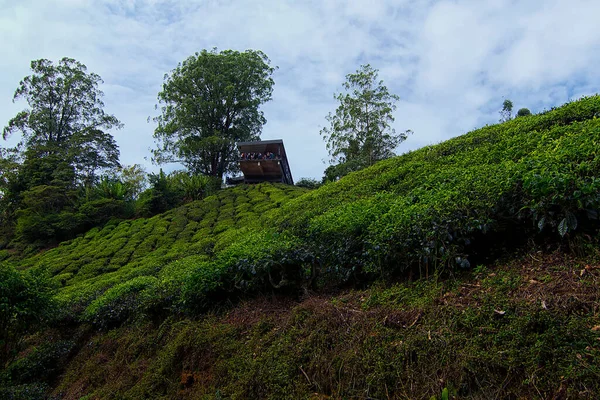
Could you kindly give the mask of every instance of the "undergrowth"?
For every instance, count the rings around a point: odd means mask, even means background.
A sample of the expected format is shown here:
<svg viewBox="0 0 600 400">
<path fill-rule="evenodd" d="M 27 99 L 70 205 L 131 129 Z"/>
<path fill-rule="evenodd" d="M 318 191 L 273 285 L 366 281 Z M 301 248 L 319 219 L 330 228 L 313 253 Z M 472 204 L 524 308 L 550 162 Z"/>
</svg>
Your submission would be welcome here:
<svg viewBox="0 0 600 400">
<path fill-rule="evenodd" d="M 482 399 L 487 398 L 592 398 L 600 392 L 600 302 L 600 268 L 597 264 L 589 266 L 557 254 L 540 256 L 536 262 L 528 255 L 487 271 L 464 273 L 452 280 L 437 281 L 433 278 L 410 283 L 379 284 L 370 289 L 346 291 L 335 296 L 316 295 L 300 301 L 268 296 L 246 302 L 224 314 L 210 314 L 197 320 L 170 319 L 157 326 L 150 324 L 124 327 L 95 335 L 74 359 L 54 394 L 70 400 L 86 394 L 93 398 L 271 398 L 388 398 L 409 399 L 438 397 L 446 388 L 450 398 Z"/>
</svg>

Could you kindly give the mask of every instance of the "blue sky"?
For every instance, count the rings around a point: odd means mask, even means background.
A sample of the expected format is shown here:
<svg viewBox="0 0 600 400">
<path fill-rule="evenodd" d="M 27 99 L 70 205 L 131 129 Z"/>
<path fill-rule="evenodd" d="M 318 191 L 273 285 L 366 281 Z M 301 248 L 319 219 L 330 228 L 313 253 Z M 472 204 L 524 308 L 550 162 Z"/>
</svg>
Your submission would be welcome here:
<svg viewBox="0 0 600 400">
<path fill-rule="evenodd" d="M 415 133 L 397 148 L 398 154 L 450 138 L 497 120 L 504 98 L 512 99 L 516 110 L 527 106 L 533 113 L 600 91 L 600 30 L 598 26 L 600 0 L 451 1 L 321 0 L 308 1 L 260 0 L 147 1 L 125 0 L 0 0 L 0 123 L 4 126 L 25 104 L 12 102 L 12 95 L 20 80 L 29 73 L 29 62 L 43 57 L 56 61 L 65 56 L 75 58 L 104 79 L 105 107 L 125 124 L 124 129 L 113 133 L 120 147 L 122 164 L 142 163 L 149 172 L 158 170 L 149 160 L 154 125 L 146 120 L 156 115 L 154 107 L 165 74 L 190 55 L 202 49 L 263 50 L 278 68 L 275 74 L 273 100 L 262 108 L 268 121 L 263 130 L 262 139 L 284 139 L 294 178 L 321 178 L 328 156 L 318 131 L 326 124 L 325 116 L 337 108 L 333 95 L 340 90 L 346 76 L 365 62 L 380 70 L 380 77 L 391 92 L 399 95 L 394 126 L 397 131 L 411 130 Z M 17 138 L 0 145 L 10 146 Z"/>
</svg>

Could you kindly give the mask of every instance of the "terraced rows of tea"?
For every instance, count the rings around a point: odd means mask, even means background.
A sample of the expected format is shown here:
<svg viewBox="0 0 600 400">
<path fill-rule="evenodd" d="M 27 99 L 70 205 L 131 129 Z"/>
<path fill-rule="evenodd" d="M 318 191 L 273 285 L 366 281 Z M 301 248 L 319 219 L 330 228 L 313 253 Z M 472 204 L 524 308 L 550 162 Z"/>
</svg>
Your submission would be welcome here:
<svg viewBox="0 0 600 400">
<path fill-rule="evenodd" d="M 167 274 L 184 273 L 178 270 L 208 259 L 246 230 L 262 227 L 264 213 L 280 206 L 283 202 L 304 193 L 304 189 L 286 185 L 266 183 L 252 186 L 241 186 L 220 191 L 215 195 L 150 218 L 108 224 L 100 229 L 94 228 L 83 236 L 61 244 L 56 248 L 21 262 L 20 268 L 40 267 L 47 269 L 61 288 L 59 298 L 69 303 L 87 303 L 106 289 L 134 278 L 146 276 L 165 278 Z"/>
<path fill-rule="evenodd" d="M 506 123 L 487 126 L 439 144 L 425 147 L 399 157 L 385 160 L 286 203 L 276 222 L 301 238 L 304 244 L 310 243 L 321 261 L 345 279 L 356 271 L 368 271 L 378 275 L 431 265 L 453 268 L 466 268 L 473 262 L 473 253 L 483 254 L 495 246 L 501 248 L 503 240 L 525 241 L 540 235 L 553 235 L 564 238 L 585 234 L 593 237 L 598 226 L 600 203 L 600 96 L 592 96 L 534 116 L 517 118 Z"/>
<path fill-rule="evenodd" d="M 465 135 L 382 162 L 311 191 L 291 186 L 264 184 L 221 190 L 215 195 L 151 218 L 111 223 L 36 256 L 22 260 L 7 260 L 24 271 L 21 277 L 9 264 L 3 273 L 26 289 L 45 294 L 47 319 L 49 330 L 36 333 L 5 374 L 10 390 L 21 390 L 16 385 L 41 382 L 41 393 L 56 387 L 55 395 L 67 398 L 185 398 L 211 398 L 285 398 L 296 390 L 296 398 L 309 398 L 318 390 L 331 397 L 429 398 L 444 387 L 462 391 L 461 398 L 589 398 L 598 391 L 598 301 L 600 212 L 600 96 L 593 96 L 541 113 L 478 129 Z M 342 297 L 324 301 L 322 295 L 349 287 L 355 288 Z M 523 251 L 527 254 L 498 267 L 496 259 Z M 292 307 L 293 299 L 308 294 L 305 305 Z M 586 257 L 569 260 L 561 256 L 566 250 Z M 397 279 L 417 281 L 388 288 Z M 73 335 L 73 327 L 94 337 Z M 375 283 L 367 293 L 353 290 Z M 64 372 L 57 384 L 53 370 Z M 542 253 L 557 248 L 555 255 Z"/>
</svg>

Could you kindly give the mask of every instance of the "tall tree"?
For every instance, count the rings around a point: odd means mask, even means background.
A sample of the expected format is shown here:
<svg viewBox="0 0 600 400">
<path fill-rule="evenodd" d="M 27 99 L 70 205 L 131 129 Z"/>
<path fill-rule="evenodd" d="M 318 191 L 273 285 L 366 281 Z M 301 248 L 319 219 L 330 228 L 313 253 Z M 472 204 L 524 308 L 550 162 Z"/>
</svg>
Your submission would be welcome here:
<svg viewBox="0 0 600 400">
<path fill-rule="evenodd" d="M 509 121 L 512 117 L 513 104 L 511 100 L 507 99 L 503 101 L 503 107 L 500 112 L 500 122 L 504 122 Z"/>
<path fill-rule="evenodd" d="M 146 189 L 148 182 L 147 173 L 142 165 L 136 164 L 128 166 L 122 166 L 119 170 L 119 177 L 127 189 L 128 195 L 134 200 L 138 199 L 139 195 Z"/>
<path fill-rule="evenodd" d="M 41 245 L 67 238 L 89 227 L 85 213 L 81 212 L 80 190 L 83 185 L 89 191 L 102 171 L 110 171 L 118 166 L 119 151 L 114 138 L 106 131 L 123 126 L 115 117 L 104 112 L 102 98 L 103 94 L 98 87 L 102 80 L 97 74 L 87 72 L 86 65 L 69 58 L 63 58 L 56 65 L 45 59 L 31 61 L 32 74 L 22 80 L 14 93 L 13 102 L 24 99 L 28 106 L 9 121 L 2 133 L 4 140 L 14 134 L 22 134 L 16 148 L 0 150 L 0 242 L 11 241 L 15 238 L 24 244 L 37 242 Z"/>
<path fill-rule="evenodd" d="M 395 103 L 399 98 L 396 94 L 390 94 L 383 81 L 378 81 L 378 71 L 367 64 L 362 66 L 353 74 L 348 74 L 343 85 L 346 92 L 333 95 L 340 104 L 334 114 L 330 113 L 326 118 L 330 125 L 319 132 L 326 142 L 331 159 L 332 167 L 328 168 L 326 179 L 338 178 L 348 173 L 371 165 L 380 160 L 394 156 L 394 150 L 400 143 L 406 139 L 410 131 L 396 133 L 391 125 L 394 121 L 393 112 L 396 108 Z"/>
<path fill-rule="evenodd" d="M 158 93 L 161 115 L 153 119 L 158 125 L 154 134 L 157 144 L 157 149 L 153 151 L 153 160 L 159 164 L 170 162 L 181 162 L 193 173 L 200 173 L 222 179 L 224 174 L 237 170 L 237 152 L 235 146 L 236 141 L 258 140 L 263 125 L 267 122 L 259 106 L 271 99 L 274 82 L 271 76 L 275 69 L 269 65 L 270 61 L 266 55 L 260 51 L 249 50 L 242 52 L 229 50 L 218 52 L 215 48 L 211 51 L 202 50 L 181 63 L 171 73 L 166 75 L 162 90 Z"/>
<path fill-rule="evenodd" d="M 27 152 L 36 157 L 52 156 L 56 159 L 70 164 L 75 170 L 76 176 L 82 181 L 93 181 L 97 170 L 118 166 L 119 151 L 113 137 L 103 131 L 123 126 L 116 117 L 105 113 L 103 109 L 104 105 L 101 99 L 103 92 L 97 87 L 102 81 L 98 74 L 88 73 L 85 65 L 73 59 L 64 57 L 56 66 L 48 59 L 35 60 L 31 62 L 32 75 L 25 77 L 20 83 L 14 94 L 13 102 L 25 98 L 29 107 L 16 115 L 3 130 L 4 140 L 17 131 L 22 134 L 22 139 L 17 147 L 21 150 L 23 156 L 27 157 Z"/>
</svg>

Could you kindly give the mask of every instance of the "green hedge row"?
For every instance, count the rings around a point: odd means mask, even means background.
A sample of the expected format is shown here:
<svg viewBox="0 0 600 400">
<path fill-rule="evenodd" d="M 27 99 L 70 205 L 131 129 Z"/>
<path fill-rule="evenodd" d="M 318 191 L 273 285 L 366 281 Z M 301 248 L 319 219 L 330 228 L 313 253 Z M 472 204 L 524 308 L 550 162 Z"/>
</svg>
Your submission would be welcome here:
<svg viewBox="0 0 600 400">
<path fill-rule="evenodd" d="M 310 192 L 290 186 L 265 184 L 238 187 L 221 191 L 215 195 L 151 218 L 109 224 L 42 254 L 23 261 L 19 267 L 43 266 L 51 272 L 56 283 L 63 286 L 57 297 L 71 314 L 97 324 L 122 322 L 142 303 L 145 310 L 203 308 L 223 296 L 239 293 L 272 290 L 298 291 L 316 283 L 334 284 L 354 279 L 361 281 L 402 273 L 409 269 L 466 268 L 472 263 L 474 254 L 484 253 L 514 236 L 523 239 L 551 233 L 557 238 L 572 238 L 580 234 L 597 238 L 600 203 L 600 97 L 595 95 L 537 115 L 522 117 L 505 123 L 485 127 L 456 138 L 382 162 Z M 151 299 L 142 299 L 146 292 Z"/>
</svg>

